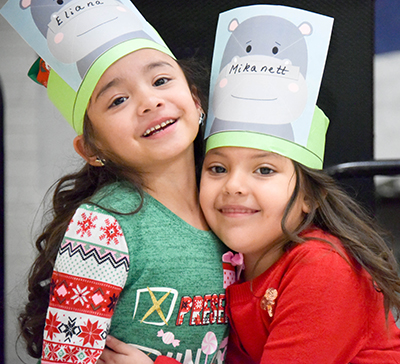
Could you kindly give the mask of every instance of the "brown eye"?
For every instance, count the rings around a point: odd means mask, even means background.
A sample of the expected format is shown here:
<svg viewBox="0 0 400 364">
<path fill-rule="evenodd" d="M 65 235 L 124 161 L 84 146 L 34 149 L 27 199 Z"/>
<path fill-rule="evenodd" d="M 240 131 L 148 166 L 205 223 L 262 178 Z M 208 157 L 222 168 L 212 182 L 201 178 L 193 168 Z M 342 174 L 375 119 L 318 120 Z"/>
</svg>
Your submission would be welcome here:
<svg viewBox="0 0 400 364">
<path fill-rule="evenodd" d="M 119 105 L 123 103 L 127 100 L 127 97 L 119 97 L 115 99 L 114 99 L 111 104 L 110 107 L 114 107 Z"/>
<path fill-rule="evenodd" d="M 214 166 L 209 169 L 212 171 L 212 172 L 218 174 L 227 172 L 226 171 L 226 169 L 224 167 L 220 166 Z"/>
<path fill-rule="evenodd" d="M 266 167 L 262 167 L 257 170 L 259 174 L 260 173 L 262 175 L 266 175 L 270 174 L 274 172 L 271 168 Z"/>
<path fill-rule="evenodd" d="M 158 79 L 154 82 L 154 86 L 161 86 L 167 83 L 168 83 L 169 79 L 165 77 L 163 77 Z"/>
</svg>

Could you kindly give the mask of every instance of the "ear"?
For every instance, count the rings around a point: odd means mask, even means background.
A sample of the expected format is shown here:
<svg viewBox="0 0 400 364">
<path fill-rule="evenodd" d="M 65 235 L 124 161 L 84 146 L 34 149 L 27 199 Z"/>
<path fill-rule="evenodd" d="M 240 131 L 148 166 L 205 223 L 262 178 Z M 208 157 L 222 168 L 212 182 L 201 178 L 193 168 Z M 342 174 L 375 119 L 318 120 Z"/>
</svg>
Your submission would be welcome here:
<svg viewBox="0 0 400 364">
<path fill-rule="evenodd" d="M 20 2 L 20 6 L 23 10 L 24 9 L 28 8 L 31 4 L 31 0 L 21 0 Z"/>
<path fill-rule="evenodd" d="M 89 151 L 86 145 L 84 140 L 83 135 L 79 135 L 74 138 L 73 145 L 76 152 L 88 163 L 93 166 L 101 166 L 101 162 L 99 164 L 98 157 Z"/>
<path fill-rule="evenodd" d="M 192 92 L 192 97 L 194 101 L 196 107 L 199 111 L 200 113 L 204 113 L 204 111 L 201 104 L 201 101 L 197 94 L 197 89 L 193 91 Z"/>
<path fill-rule="evenodd" d="M 239 26 L 239 22 L 235 17 L 232 21 L 231 19 L 230 25 L 229 23 L 228 29 L 231 33 L 232 32 Z"/>
<path fill-rule="evenodd" d="M 191 92 L 192 98 L 195 104 L 198 109 L 201 109 L 201 101 L 198 95 L 198 90 L 196 86 L 192 86 L 190 92 Z"/>
<path fill-rule="evenodd" d="M 303 197 L 302 205 L 302 209 L 303 213 L 307 214 L 311 212 L 311 204 L 309 200 L 309 198 L 305 197 Z"/>
<path fill-rule="evenodd" d="M 302 22 L 304 23 L 300 24 L 298 28 L 300 31 L 304 36 L 308 36 L 312 34 L 313 30 L 313 28 L 311 24 L 307 22 Z"/>
</svg>

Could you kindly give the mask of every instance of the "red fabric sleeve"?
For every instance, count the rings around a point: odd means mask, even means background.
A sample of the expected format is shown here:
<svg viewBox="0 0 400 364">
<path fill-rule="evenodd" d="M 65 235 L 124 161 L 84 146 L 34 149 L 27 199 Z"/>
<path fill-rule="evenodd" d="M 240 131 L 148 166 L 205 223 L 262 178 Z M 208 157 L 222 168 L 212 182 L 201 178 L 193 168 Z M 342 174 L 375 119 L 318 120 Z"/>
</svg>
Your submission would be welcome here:
<svg viewBox="0 0 400 364">
<path fill-rule="evenodd" d="M 157 364 L 174 364 L 181 363 L 175 359 L 165 356 L 158 356 L 155 361 L 154 363 Z"/>
</svg>

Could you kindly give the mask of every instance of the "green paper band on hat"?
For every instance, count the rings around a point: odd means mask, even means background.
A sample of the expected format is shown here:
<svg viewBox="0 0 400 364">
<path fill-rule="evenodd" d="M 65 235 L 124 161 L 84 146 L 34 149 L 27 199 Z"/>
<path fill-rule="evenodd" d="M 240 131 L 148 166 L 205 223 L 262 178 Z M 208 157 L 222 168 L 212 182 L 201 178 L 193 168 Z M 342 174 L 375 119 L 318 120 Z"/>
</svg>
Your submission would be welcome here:
<svg viewBox="0 0 400 364">
<path fill-rule="evenodd" d="M 274 136 L 250 131 L 222 131 L 212 135 L 207 139 L 206 150 L 207 152 L 212 149 L 223 147 L 241 147 L 258 149 L 276 153 L 296 161 L 308 167 L 316 169 L 322 169 L 323 165 L 324 152 L 325 148 L 325 136 L 329 124 L 329 120 L 320 108 L 316 106 L 313 117 L 310 131 L 306 147 L 291 141 Z"/>
<path fill-rule="evenodd" d="M 107 69 L 110 66 L 118 60 L 126 55 L 141 49 L 154 49 L 162 52 L 170 56 L 175 59 L 171 51 L 166 47 L 148 39 L 137 39 L 128 40 L 113 47 L 99 57 L 92 65 L 81 84 L 77 93 L 56 73 L 52 70 L 50 73 L 47 90 L 50 99 L 78 134 L 79 135 L 83 133 L 83 121 L 88 103 L 95 87 L 102 75 Z"/>
</svg>

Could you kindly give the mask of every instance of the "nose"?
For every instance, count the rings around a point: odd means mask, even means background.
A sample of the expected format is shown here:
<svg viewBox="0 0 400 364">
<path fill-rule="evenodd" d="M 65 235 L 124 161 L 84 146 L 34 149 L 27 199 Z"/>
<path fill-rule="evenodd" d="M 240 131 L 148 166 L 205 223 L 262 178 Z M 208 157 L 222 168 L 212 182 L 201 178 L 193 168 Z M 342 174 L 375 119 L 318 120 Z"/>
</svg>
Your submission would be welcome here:
<svg viewBox="0 0 400 364">
<path fill-rule="evenodd" d="M 156 90 L 155 90 L 150 87 L 146 87 L 148 88 L 142 88 L 139 96 L 138 97 L 139 102 L 138 105 L 138 111 L 139 115 L 143 115 L 155 110 L 158 108 L 162 107 L 165 103 L 163 98 L 158 94 Z"/>
<path fill-rule="evenodd" d="M 248 194 L 249 188 L 246 182 L 246 179 L 243 173 L 237 172 L 232 172 L 234 173 L 229 173 L 226 178 L 227 178 L 225 183 L 223 187 L 223 193 L 227 195 L 244 195 Z"/>
</svg>

